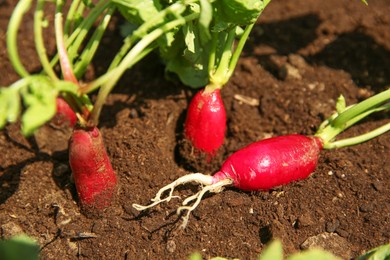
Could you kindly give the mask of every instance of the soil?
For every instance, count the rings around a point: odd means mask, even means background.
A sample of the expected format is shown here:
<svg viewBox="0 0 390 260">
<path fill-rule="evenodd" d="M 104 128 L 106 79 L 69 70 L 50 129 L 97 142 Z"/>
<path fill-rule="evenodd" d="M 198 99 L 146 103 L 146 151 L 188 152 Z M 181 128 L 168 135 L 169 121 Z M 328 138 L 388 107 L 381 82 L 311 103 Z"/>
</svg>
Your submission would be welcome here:
<svg viewBox="0 0 390 260">
<path fill-rule="evenodd" d="M 81 213 L 67 161 L 67 141 L 71 130 L 58 130 L 47 125 L 38 131 L 34 138 L 27 139 L 21 136 L 18 124 L 7 126 L 0 134 L 0 215 L 1 233 L 3 238 L 22 232 L 36 238 L 40 245 L 42 259 L 186 259 L 194 252 L 199 251 L 205 259 L 216 256 L 245 259 L 255 259 L 267 243 L 274 239 L 281 239 L 286 255 L 316 244 L 345 259 L 356 257 L 363 252 L 390 241 L 390 152 L 390 135 L 387 133 L 368 142 L 351 147 L 322 152 L 318 167 L 308 179 L 268 191 L 244 192 L 229 187 L 220 193 L 208 195 L 193 213 L 185 230 L 177 229 L 182 220 L 174 213 L 180 202 L 176 199 L 141 214 L 132 208 L 132 203 L 147 204 L 160 188 L 179 177 L 195 170 L 209 174 L 215 172 L 228 155 L 248 144 L 266 137 L 291 133 L 314 134 L 319 124 L 335 111 L 335 101 L 341 93 L 350 105 L 386 88 L 390 83 L 390 7 L 388 0 L 371 1 L 367 7 L 359 1 L 273 0 L 264 12 L 254 29 L 233 76 L 221 93 L 227 109 L 228 129 L 222 154 L 209 165 L 188 163 L 180 157 L 178 146 L 187 105 L 194 91 L 164 77 L 164 67 L 154 55 L 149 56 L 124 76 L 107 101 L 99 124 L 111 161 L 120 181 L 120 188 L 114 205 L 100 218 L 90 219 Z M 18 78 L 7 57 L 5 42 L 6 27 L 16 1 L 0 1 L 0 28 L 1 86 L 9 85 Z M 105 36 L 102 47 L 89 72 L 87 80 L 103 72 L 109 59 L 120 46 L 119 23 L 116 19 Z M 20 32 L 21 56 L 29 71 L 38 72 L 40 66 L 35 54 L 32 38 L 32 16 L 27 14 Z M 341 137 L 354 136 L 389 122 L 389 114 L 380 113 L 349 129 Z M 184 198 L 199 188 L 189 184 L 176 192 Z M 55 51 L 54 37 L 47 37 L 46 43 L 49 55 Z"/>
</svg>

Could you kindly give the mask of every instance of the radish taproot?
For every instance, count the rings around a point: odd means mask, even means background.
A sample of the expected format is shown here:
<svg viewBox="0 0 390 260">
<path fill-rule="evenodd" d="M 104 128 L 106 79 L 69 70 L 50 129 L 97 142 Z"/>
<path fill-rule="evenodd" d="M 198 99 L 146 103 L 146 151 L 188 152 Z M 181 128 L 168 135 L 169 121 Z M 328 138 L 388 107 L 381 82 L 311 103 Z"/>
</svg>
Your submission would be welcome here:
<svg viewBox="0 0 390 260">
<path fill-rule="evenodd" d="M 185 138 L 189 140 L 196 149 L 207 154 L 209 157 L 213 156 L 221 145 L 223 144 L 226 127 L 226 111 L 220 95 L 220 89 L 216 89 L 210 92 L 203 89 L 198 91 L 191 101 L 189 105 L 184 126 L 184 132 Z"/>
<path fill-rule="evenodd" d="M 165 201 L 169 201 L 176 196 L 172 195 L 177 186 L 189 183 L 197 183 L 202 185 L 202 189 L 195 194 L 186 198 L 177 210 L 178 215 L 183 211 L 188 211 L 183 217 L 182 229 L 186 227 L 190 214 L 199 204 L 206 192 L 219 193 L 225 186 L 233 186 L 241 190 L 252 191 L 267 190 L 309 177 L 316 168 L 320 154 L 323 149 L 333 149 L 355 145 L 372 139 L 390 130 L 390 122 L 359 136 L 338 140 L 334 140 L 336 136 L 372 113 L 390 109 L 390 88 L 359 103 L 346 107 L 345 100 L 342 96 L 337 100 L 336 107 L 337 111 L 320 125 L 314 136 L 308 136 L 293 134 L 269 138 L 255 142 L 235 152 L 226 159 L 219 171 L 212 176 L 199 173 L 194 173 L 183 176 L 159 190 L 153 199 L 151 204 L 144 206 L 137 204 L 133 204 L 134 208 L 140 211 L 150 208 Z"/>
<path fill-rule="evenodd" d="M 102 135 L 96 126 L 89 129 L 78 128 L 76 127 L 73 132 L 69 142 L 69 161 L 80 202 L 83 209 L 87 214 L 97 215 L 111 204 L 116 191 L 117 183 L 117 178 L 112 166 L 104 145 Z"/>
</svg>

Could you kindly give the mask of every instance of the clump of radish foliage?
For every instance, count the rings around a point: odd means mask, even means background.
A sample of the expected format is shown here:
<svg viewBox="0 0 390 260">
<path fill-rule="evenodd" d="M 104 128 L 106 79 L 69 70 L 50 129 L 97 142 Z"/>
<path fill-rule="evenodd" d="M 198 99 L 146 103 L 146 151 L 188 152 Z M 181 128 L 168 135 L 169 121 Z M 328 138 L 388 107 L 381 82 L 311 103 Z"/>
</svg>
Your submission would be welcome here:
<svg viewBox="0 0 390 260">
<path fill-rule="evenodd" d="M 10 20 L 7 35 L 7 46 L 11 62 L 21 79 L 9 86 L 0 89 L 0 129 L 8 123 L 15 123 L 21 115 L 21 130 L 24 135 L 32 137 L 37 129 L 50 121 L 57 126 L 72 127 L 73 131 L 69 141 L 69 162 L 81 206 L 88 215 L 100 215 L 112 202 L 118 189 L 118 180 L 104 145 L 104 140 L 99 128 L 99 117 L 107 97 L 125 71 L 129 69 L 159 46 L 170 46 L 171 33 L 189 21 L 199 18 L 200 14 L 191 10 L 190 5 L 196 1 L 178 1 L 172 4 L 160 4 L 148 2 L 150 8 L 144 9 L 144 5 L 135 7 L 139 12 L 129 12 L 133 6 L 123 6 L 117 1 L 101 0 L 94 4 L 88 1 L 72 1 L 64 19 L 64 1 L 58 0 L 51 3 L 41 0 L 37 1 L 34 11 L 34 37 L 37 54 L 43 69 L 41 73 L 31 74 L 26 70 L 20 58 L 17 42 L 18 30 L 25 14 L 31 10 L 32 0 L 22 0 L 17 4 Z M 97 51 L 105 31 L 114 13 L 119 8 L 126 17 L 134 22 L 132 31 L 125 38 L 122 45 L 105 73 L 90 82 L 84 82 L 83 78 Z M 54 32 L 56 41 L 57 53 L 51 57 L 48 56 L 43 40 L 47 21 L 44 6 L 50 4 L 55 4 Z M 149 15 L 152 19 L 142 20 L 144 14 Z M 91 94 L 96 95 L 93 103 L 90 98 Z M 138 1 L 125 1 L 127 5 Z"/>
</svg>

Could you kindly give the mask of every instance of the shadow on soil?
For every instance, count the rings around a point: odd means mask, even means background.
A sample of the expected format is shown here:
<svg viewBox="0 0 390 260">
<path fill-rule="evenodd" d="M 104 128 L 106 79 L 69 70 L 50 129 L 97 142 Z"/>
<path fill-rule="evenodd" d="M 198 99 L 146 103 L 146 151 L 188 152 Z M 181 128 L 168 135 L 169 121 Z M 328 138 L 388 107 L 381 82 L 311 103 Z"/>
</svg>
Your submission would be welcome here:
<svg viewBox="0 0 390 260">
<path fill-rule="evenodd" d="M 330 42 L 319 52 L 313 55 L 304 57 L 309 64 L 319 66 L 327 66 L 335 69 L 342 70 L 350 74 L 353 80 L 358 86 L 371 87 L 375 92 L 379 92 L 385 89 L 390 83 L 390 50 L 378 43 L 360 28 L 356 28 L 355 30 L 341 34 L 334 40 Z M 276 53 L 267 55 L 260 55 L 257 57 L 260 64 L 272 74 L 277 75 L 277 73 L 271 65 L 269 67 L 271 55 L 286 56 L 290 54 L 295 54 L 301 49 L 307 46 L 318 38 L 317 29 L 321 22 L 319 17 L 313 14 L 297 17 L 290 19 L 267 23 L 256 26 L 253 31 L 253 37 L 249 40 L 247 48 L 248 54 L 253 55 L 256 45 L 260 44 L 269 46 L 276 50 Z"/>
<path fill-rule="evenodd" d="M 315 55 L 307 57 L 309 63 L 317 65 L 325 65 L 337 69 L 343 70 L 349 73 L 356 84 L 360 86 L 371 86 L 374 91 L 378 92 L 384 90 L 386 86 L 390 84 L 390 51 L 379 44 L 371 37 L 358 29 L 354 31 L 342 34 L 336 38 L 333 42 L 331 42 L 320 52 Z"/>
</svg>

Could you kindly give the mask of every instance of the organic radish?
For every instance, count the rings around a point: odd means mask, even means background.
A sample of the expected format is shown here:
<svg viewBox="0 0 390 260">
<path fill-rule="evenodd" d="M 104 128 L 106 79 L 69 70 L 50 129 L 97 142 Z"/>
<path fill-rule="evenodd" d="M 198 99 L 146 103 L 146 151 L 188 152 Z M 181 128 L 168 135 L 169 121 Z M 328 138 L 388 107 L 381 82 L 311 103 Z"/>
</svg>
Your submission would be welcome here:
<svg viewBox="0 0 390 260">
<path fill-rule="evenodd" d="M 74 111 L 64 99 L 60 97 L 56 97 L 56 115 L 53 120 L 53 123 L 58 126 L 60 126 L 66 124 L 71 127 L 73 127 L 77 122 L 77 117 Z"/>
<path fill-rule="evenodd" d="M 132 204 L 138 210 L 144 210 L 178 196 L 173 196 L 173 191 L 177 186 L 193 182 L 201 184 L 202 188 L 199 192 L 185 199 L 177 210 L 178 214 L 187 209 L 187 213 L 183 218 L 182 228 L 186 227 L 190 213 L 198 206 L 205 192 L 219 193 L 226 186 L 233 186 L 240 189 L 249 191 L 266 190 L 295 181 L 307 178 L 315 169 L 322 149 L 333 149 L 353 145 L 367 141 L 390 130 L 390 122 L 376 129 L 362 135 L 335 141 L 332 141 L 338 134 L 372 113 L 390 109 L 390 88 L 370 98 L 352 106 L 346 107 L 344 98 L 339 98 L 336 106 L 337 112 L 322 123 L 314 136 L 306 136 L 295 134 L 275 137 L 255 142 L 239 150 L 228 157 L 218 172 L 212 176 L 199 173 L 195 173 L 183 176 L 170 184 L 160 189 L 150 205 L 145 206 Z M 162 197 L 165 192 L 169 192 L 166 197 Z M 194 201 L 191 207 L 187 204 Z"/>
<path fill-rule="evenodd" d="M 226 112 L 220 94 L 220 89 L 217 89 L 210 92 L 203 90 L 198 91 L 191 101 L 188 108 L 187 115 L 184 127 L 184 133 L 186 138 L 192 143 L 193 147 L 211 156 L 213 156 L 218 148 L 223 144 L 226 127 Z"/>
<path fill-rule="evenodd" d="M 182 177 L 170 184 L 160 189 L 155 198 L 152 199 L 153 203 L 147 206 L 143 206 L 136 204 L 132 205 L 138 210 L 144 210 L 165 201 L 169 201 L 173 196 L 173 191 L 176 186 L 192 182 L 196 182 L 205 186 L 196 194 L 185 199 L 182 206 L 177 211 L 188 210 L 187 214 L 184 218 L 183 227 L 186 226 L 190 212 L 199 204 L 204 194 L 208 191 L 217 193 L 221 191 L 223 187 L 232 185 L 240 189 L 249 191 L 260 190 L 266 190 L 298 180 L 306 178 L 313 172 L 316 167 L 320 152 L 323 146 L 320 138 L 316 137 L 308 137 L 301 135 L 294 134 L 266 139 L 251 144 L 246 147 L 239 150 L 226 159 L 220 170 L 212 176 L 198 173 L 190 174 Z M 170 191 L 168 197 L 162 199 L 161 195 L 168 190 Z M 186 206 L 190 201 L 196 200 L 193 206 Z"/>
<path fill-rule="evenodd" d="M 98 214 L 104 209 L 110 205 L 116 192 L 117 178 L 111 164 L 104 145 L 102 136 L 97 127 L 94 127 L 89 129 L 75 128 L 69 142 L 69 161 L 80 202 L 83 209 L 90 214 Z"/>
</svg>

